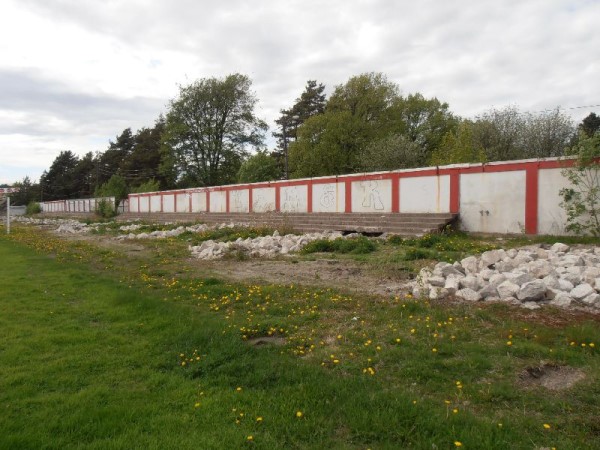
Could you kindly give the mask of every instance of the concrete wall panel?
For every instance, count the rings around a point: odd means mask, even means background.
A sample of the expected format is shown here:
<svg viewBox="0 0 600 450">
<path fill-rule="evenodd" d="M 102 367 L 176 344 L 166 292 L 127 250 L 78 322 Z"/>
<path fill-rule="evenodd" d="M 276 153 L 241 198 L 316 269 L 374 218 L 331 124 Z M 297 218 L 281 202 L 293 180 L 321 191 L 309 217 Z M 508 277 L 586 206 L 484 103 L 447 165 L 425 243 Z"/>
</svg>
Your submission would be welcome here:
<svg viewBox="0 0 600 450">
<path fill-rule="evenodd" d="M 230 212 L 247 213 L 249 212 L 249 189 L 242 189 L 240 190 L 234 190 L 230 191 Z"/>
<path fill-rule="evenodd" d="M 363 213 L 367 212 L 382 213 L 389 213 L 392 209 L 392 197 L 391 180 L 370 180 L 368 181 L 358 181 L 352 182 L 352 212 Z"/>
<path fill-rule="evenodd" d="M 210 212 L 214 212 L 221 213 L 226 212 L 226 191 L 209 191 L 210 201 Z"/>
<path fill-rule="evenodd" d="M 162 205 L 161 199 L 162 195 L 153 195 L 149 197 L 150 201 L 150 212 L 161 212 L 161 203 Z"/>
<path fill-rule="evenodd" d="M 281 187 L 280 192 L 280 210 L 283 212 L 289 212 L 302 213 L 307 212 L 308 186 L 306 185 L 298 185 L 296 186 L 289 186 Z"/>
<path fill-rule="evenodd" d="M 147 196 L 142 196 L 140 199 L 140 212 L 147 213 L 145 212 L 150 212 L 150 209 L 151 197 Z"/>
<path fill-rule="evenodd" d="M 199 212 L 207 212 L 207 201 L 206 203 L 207 196 L 207 192 L 203 191 L 204 192 L 194 192 L 190 195 L 192 195 L 192 212 L 196 213 Z"/>
<path fill-rule="evenodd" d="M 261 188 L 253 189 L 253 194 L 252 211 L 260 213 L 261 212 L 266 212 L 275 211 L 275 187 L 269 187 L 267 188 Z"/>
<path fill-rule="evenodd" d="M 525 225 L 525 171 L 462 174 L 460 181 L 460 219 L 463 228 L 468 231 L 499 233 L 523 233 Z"/>
<path fill-rule="evenodd" d="M 192 194 L 186 193 L 179 193 L 177 194 L 176 195 L 176 211 L 179 212 L 186 213 L 190 212 L 190 195 Z"/>
<path fill-rule="evenodd" d="M 174 194 L 166 194 L 164 195 L 163 196 L 163 212 L 167 213 L 171 213 L 175 212 L 174 204 L 175 196 Z"/>
<path fill-rule="evenodd" d="M 450 206 L 450 176 L 446 175 L 442 176 L 433 176 L 409 178 L 400 178 L 400 212 L 411 213 L 444 213 L 449 212 Z"/>
<path fill-rule="evenodd" d="M 318 212 L 341 213 L 345 212 L 345 183 L 325 183 L 321 184 L 313 184 L 312 208 L 313 212 Z"/>
<path fill-rule="evenodd" d="M 559 204 L 563 201 L 558 192 L 563 188 L 571 186 L 568 180 L 561 175 L 562 169 L 544 169 L 539 171 L 538 180 L 539 191 L 538 204 L 538 234 L 563 235 L 568 234 L 565 229 L 567 217 L 565 211 Z"/>
</svg>

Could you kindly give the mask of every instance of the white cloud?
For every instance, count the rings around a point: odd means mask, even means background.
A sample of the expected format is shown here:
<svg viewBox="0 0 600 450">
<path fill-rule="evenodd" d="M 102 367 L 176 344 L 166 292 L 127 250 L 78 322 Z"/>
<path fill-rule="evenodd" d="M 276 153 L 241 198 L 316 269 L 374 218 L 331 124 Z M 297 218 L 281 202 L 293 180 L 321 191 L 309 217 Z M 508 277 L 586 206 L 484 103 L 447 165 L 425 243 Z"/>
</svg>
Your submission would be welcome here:
<svg viewBox="0 0 600 450">
<path fill-rule="evenodd" d="M 561 106 L 565 108 L 600 103 L 599 66 L 595 54 L 600 45 L 597 23 L 600 16 L 599 0 L 468 1 L 375 1 L 359 0 L 225 1 L 164 0 L 152 2 L 116 0 L 7 0 L 0 11 L 0 147 L 0 183 L 21 179 L 23 171 L 36 179 L 61 150 L 69 149 L 79 154 L 105 149 L 109 140 L 128 127 L 149 126 L 177 93 L 177 84 L 185 84 L 199 78 L 238 72 L 251 76 L 259 102 L 259 113 L 272 124 L 281 108 L 289 107 L 310 78 L 326 84 L 328 91 L 351 76 L 370 71 L 382 71 L 406 93 L 419 92 L 449 103 L 452 112 L 470 117 L 493 107 L 515 104 L 524 110 L 535 111 Z M 569 110 L 578 121 L 595 108 Z"/>
</svg>

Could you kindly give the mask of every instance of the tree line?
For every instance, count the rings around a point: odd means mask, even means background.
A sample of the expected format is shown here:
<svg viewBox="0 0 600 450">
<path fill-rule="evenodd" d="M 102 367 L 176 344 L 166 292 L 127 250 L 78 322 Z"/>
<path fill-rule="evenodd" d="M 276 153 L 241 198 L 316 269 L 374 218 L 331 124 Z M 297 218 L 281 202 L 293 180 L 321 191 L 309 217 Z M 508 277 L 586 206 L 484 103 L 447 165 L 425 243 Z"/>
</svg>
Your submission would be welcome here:
<svg viewBox="0 0 600 450">
<path fill-rule="evenodd" d="M 325 93 L 325 85 L 309 79 L 304 89 L 290 107 L 281 109 L 273 132 L 274 148 L 266 148 L 268 125 L 255 113 L 258 100 L 252 89 L 252 81 L 246 75 L 232 74 L 222 78 L 204 78 L 179 88 L 178 96 L 170 101 L 165 115 L 160 115 L 152 126 L 135 131 L 125 128 L 104 150 L 79 157 L 70 150 L 62 151 L 35 184 L 27 177 L 14 185 L 22 189 L 11 197 L 16 204 L 26 204 L 30 202 L 109 195 L 124 199 L 128 193 L 293 178 L 322 176 L 447 164 L 547 157 L 567 155 L 583 136 L 592 137 L 600 128 L 600 117 L 591 112 L 577 127 L 560 108 L 538 113 L 521 112 L 516 106 L 490 110 L 472 119 L 462 118 L 452 112 L 447 103 L 415 93 L 403 95 L 399 86 L 380 73 L 365 73 L 351 78 L 345 83 L 335 87 L 328 99 Z"/>
</svg>

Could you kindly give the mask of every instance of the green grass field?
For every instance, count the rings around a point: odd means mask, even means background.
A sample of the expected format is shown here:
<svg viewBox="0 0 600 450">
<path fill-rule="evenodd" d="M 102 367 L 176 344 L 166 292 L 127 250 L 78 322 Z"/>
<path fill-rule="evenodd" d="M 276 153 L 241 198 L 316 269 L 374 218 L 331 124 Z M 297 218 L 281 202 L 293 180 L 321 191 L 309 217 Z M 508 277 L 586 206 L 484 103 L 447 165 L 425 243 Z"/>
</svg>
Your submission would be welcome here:
<svg viewBox="0 0 600 450">
<path fill-rule="evenodd" d="M 600 329 L 598 321 L 548 308 L 534 314 L 502 305 L 435 305 L 409 298 L 380 299 L 290 285 L 243 285 L 201 276 L 188 268 L 184 260 L 174 261 L 181 249 L 169 252 L 169 242 L 157 244 L 152 254 L 135 257 L 82 244 L 63 242 L 36 229 L 17 226 L 9 237 L 0 234 L 0 449 L 75 448 L 119 449 L 148 448 L 235 449 L 239 448 L 426 449 L 470 448 L 475 449 L 600 449 Z M 543 364 L 583 378 L 571 388 L 551 391 L 524 374 Z"/>
</svg>

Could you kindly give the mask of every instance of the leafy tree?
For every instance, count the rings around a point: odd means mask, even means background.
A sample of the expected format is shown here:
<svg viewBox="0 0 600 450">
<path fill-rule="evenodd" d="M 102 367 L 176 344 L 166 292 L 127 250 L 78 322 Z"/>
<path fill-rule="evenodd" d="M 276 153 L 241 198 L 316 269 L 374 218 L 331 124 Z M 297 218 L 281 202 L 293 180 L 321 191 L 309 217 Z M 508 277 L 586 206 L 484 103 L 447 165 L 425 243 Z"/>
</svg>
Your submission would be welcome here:
<svg viewBox="0 0 600 450">
<path fill-rule="evenodd" d="M 567 224 L 566 229 L 577 234 L 583 234 L 590 233 L 595 236 L 600 236 L 600 133 L 596 133 L 591 137 L 582 132 L 578 144 L 571 148 L 569 154 L 577 158 L 574 167 L 563 169 L 562 174 L 570 181 L 571 187 L 560 189 L 560 195 L 562 199 L 561 205 L 567 213 Z"/>
<path fill-rule="evenodd" d="M 247 75 L 233 74 L 222 79 L 212 78 L 201 79 L 187 86 L 181 86 L 178 98 L 171 101 L 166 120 L 165 132 L 163 140 L 171 154 L 166 157 L 171 158 L 177 169 L 179 179 L 185 179 L 190 183 L 203 186 L 223 184 L 234 181 L 249 146 L 257 148 L 263 143 L 266 124 L 257 118 L 254 112 L 257 99 L 250 90 L 251 82 Z"/>
<path fill-rule="evenodd" d="M 524 115 L 524 123 L 523 134 L 521 138 L 521 147 L 523 151 L 521 158 L 538 158 L 563 156 L 574 134 L 574 126 L 571 118 L 565 114 L 558 108 L 551 111 L 536 115 L 529 113 Z"/>
<path fill-rule="evenodd" d="M 455 128 L 458 121 L 449 111 L 448 105 L 435 99 L 426 99 L 420 94 L 412 94 L 406 97 L 402 97 L 398 86 L 379 73 L 368 73 L 350 78 L 345 84 L 336 87 L 328 101 L 324 113 L 310 118 L 298 129 L 297 141 L 290 146 L 290 164 L 293 176 L 314 176 L 349 173 L 365 170 L 370 170 L 374 167 L 392 169 L 403 167 L 424 165 L 429 161 L 431 152 L 438 147 L 444 135 Z M 394 152 L 393 143 L 400 145 Z"/>
<path fill-rule="evenodd" d="M 272 156 L 263 151 L 258 151 L 257 153 L 251 156 L 242 164 L 238 173 L 238 182 L 243 183 L 248 183 L 270 181 L 281 179 L 282 174 L 281 169 L 276 159 Z"/>
<path fill-rule="evenodd" d="M 46 200 L 57 200 L 73 198 L 77 198 L 77 192 L 75 184 L 75 172 L 78 162 L 77 156 L 70 151 L 61 151 L 59 155 L 56 157 L 48 171 L 44 171 L 40 179 L 41 197 Z"/>
<path fill-rule="evenodd" d="M 396 85 L 388 81 L 384 74 L 368 73 L 353 77 L 344 84 L 337 86 L 328 101 L 324 113 L 310 118 L 298 129 L 297 141 L 290 146 L 290 168 L 293 177 L 314 176 L 351 173 L 360 169 L 360 152 L 371 142 L 386 135 L 394 130 L 391 106 L 399 99 L 399 91 Z"/>
<path fill-rule="evenodd" d="M 472 127 L 474 125 L 469 121 L 462 121 L 454 131 L 447 132 L 444 136 L 438 148 L 432 152 L 430 164 L 436 166 L 452 164 L 465 163 L 486 162 L 486 156 L 483 150 L 474 139 Z"/>
<path fill-rule="evenodd" d="M 136 186 L 150 179 L 156 180 L 164 188 L 170 188 L 167 178 L 162 175 L 160 168 L 162 159 L 161 148 L 161 141 L 165 126 L 165 118 L 161 115 L 155 123 L 154 127 L 150 128 L 141 128 L 133 137 L 133 147 L 127 156 L 120 165 L 118 173 L 126 179 L 129 185 Z"/>
<path fill-rule="evenodd" d="M 398 134 L 393 134 L 376 141 L 368 145 L 362 153 L 360 158 L 361 167 L 366 171 L 377 171 L 392 170 L 415 167 L 419 164 L 421 151 L 417 143 L 404 135 Z"/>
<path fill-rule="evenodd" d="M 420 93 L 411 94 L 397 102 L 395 107 L 398 111 L 400 122 L 399 130 L 403 135 L 416 144 L 419 157 L 413 160 L 414 167 L 426 165 L 431 157 L 432 153 L 439 147 L 445 134 L 455 131 L 459 121 L 449 110 L 449 104 L 440 102 L 437 98 L 427 99 Z"/>
<path fill-rule="evenodd" d="M 117 208 L 121 200 L 127 198 L 128 192 L 128 188 L 125 179 L 119 175 L 115 174 L 105 183 L 98 188 L 95 193 L 95 197 L 115 197 L 115 208 Z"/>
<path fill-rule="evenodd" d="M 157 180 L 153 179 L 151 179 L 142 183 L 138 186 L 131 189 L 131 192 L 134 193 L 155 192 L 160 190 L 160 184 Z"/>
<path fill-rule="evenodd" d="M 317 84 L 316 80 L 308 80 L 305 88 L 300 97 L 296 99 L 294 105 L 289 109 L 284 109 L 280 110 L 281 116 L 274 121 L 278 126 L 278 131 L 271 133 L 274 137 L 278 138 L 277 145 L 277 149 L 273 155 L 282 162 L 282 165 L 287 179 L 288 172 L 287 161 L 289 143 L 297 141 L 297 130 L 303 123 L 311 117 L 323 113 L 325 109 L 325 96 L 324 91 L 326 87 L 322 84 Z"/>
<path fill-rule="evenodd" d="M 97 165 L 95 161 L 94 156 L 90 151 L 85 155 L 79 159 L 73 171 L 74 184 L 73 185 L 73 196 L 77 198 L 84 198 L 92 196 L 96 185 L 96 169 Z"/>
<path fill-rule="evenodd" d="M 11 200 L 12 205 L 26 205 L 35 199 L 34 187 L 29 177 L 25 176 L 21 181 L 14 183 L 12 187 L 20 189 L 16 192 L 10 194 Z"/>
<path fill-rule="evenodd" d="M 600 130 L 600 117 L 593 112 L 586 116 L 578 126 L 578 130 L 583 133 L 588 137 L 591 137 Z"/>
<path fill-rule="evenodd" d="M 115 142 L 109 141 L 109 148 L 98 156 L 96 169 L 97 179 L 97 185 L 100 185 L 104 183 L 113 175 L 119 172 L 121 165 L 129 156 L 133 150 L 135 145 L 135 137 L 130 128 L 126 128 L 118 137 L 117 135 Z"/>
<path fill-rule="evenodd" d="M 472 126 L 472 131 L 474 140 L 476 146 L 482 148 L 488 161 L 493 161 L 519 159 L 522 154 L 520 139 L 522 135 L 525 124 L 521 114 L 515 106 L 510 106 L 503 109 L 492 109 L 477 117 Z"/>
<path fill-rule="evenodd" d="M 563 155 L 573 134 L 573 126 L 570 118 L 558 109 L 551 112 L 536 115 L 529 113 L 521 113 L 516 106 L 510 106 L 503 109 L 493 109 L 478 117 L 472 125 L 473 138 L 477 148 L 482 148 L 488 161 L 497 161 L 530 158 L 539 158 Z"/>
</svg>

